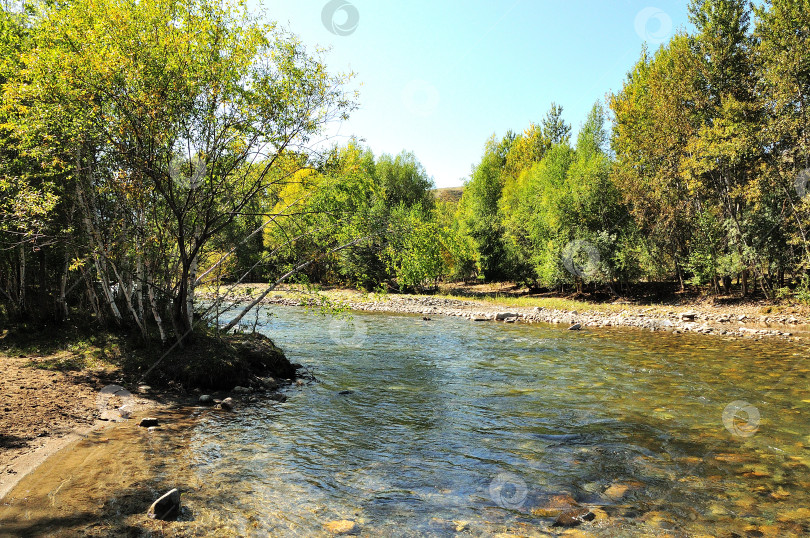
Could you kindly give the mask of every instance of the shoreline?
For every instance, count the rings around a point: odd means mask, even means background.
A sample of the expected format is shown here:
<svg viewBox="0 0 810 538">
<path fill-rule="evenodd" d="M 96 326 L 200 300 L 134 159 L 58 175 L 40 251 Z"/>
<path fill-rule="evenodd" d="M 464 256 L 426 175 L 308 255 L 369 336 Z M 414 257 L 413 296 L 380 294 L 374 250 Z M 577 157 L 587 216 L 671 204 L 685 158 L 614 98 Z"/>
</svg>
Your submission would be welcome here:
<svg viewBox="0 0 810 538">
<path fill-rule="evenodd" d="M 69 431 L 58 430 L 47 432 L 21 447 L 4 449 L 3 457 L 0 461 L 0 502 L 15 489 L 17 485 L 49 459 L 55 456 L 64 449 L 78 442 L 88 438 L 91 434 L 113 428 L 117 425 L 140 418 L 149 413 L 166 410 L 177 404 L 180 400 L 165 402 L 155 399 L 150 399 L 134 396 L 128 403 L 128 408 L 133 414 L 128 418 L 123 420 L 97 419 L 90 425 L 76 425 Z"/>
<path fill-rule="evenodd" d="M 566 328 L 579 324 L 581 328 L 627 327 L 656 332 L 660 331 L 675 334 L 688 333 L 751 339 L 774 338 L 805 343 L 810 337 L 810 320 L 803 316 L 783 313 L 767 314 L 756 313 L 756 306 L 735 306 L 731 307 L 695 305 L 676 306 L 672 305 L 636 305 L 616 303 L 584 305 L 583 311 L 537 306 L 511 306 L 460 297 L 390 294 L 366 294 L 346 288 L 320 292 L 321 297 L 353 311 L 458 317 L 480 322 L 489 321 L 516 323 L 562 325 Z M 262 300 L 261 304 L 294 307 L 321 307 L 321 301 L 292 287 L 284 287 Z M 220 299 L 235 303 L 246 302 L 255 298 L 254 289 L 261 290 L 261 286 L 241 284 Z M 215 294 L 205 289 L 198 292 L 199 299 L 214 300 Z"/>
</svg>

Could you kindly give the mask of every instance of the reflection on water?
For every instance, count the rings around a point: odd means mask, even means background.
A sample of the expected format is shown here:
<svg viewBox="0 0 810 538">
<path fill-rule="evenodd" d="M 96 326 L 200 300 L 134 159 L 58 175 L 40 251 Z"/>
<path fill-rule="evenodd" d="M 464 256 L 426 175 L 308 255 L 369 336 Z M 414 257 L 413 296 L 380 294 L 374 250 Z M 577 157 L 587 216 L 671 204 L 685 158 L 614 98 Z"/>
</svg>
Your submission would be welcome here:
<svg viewBox="0 0 810 538">
<path fill-rule="evenodd" d="M 352 324 L 343 325 L 304 310 L 270 308 L 275 314 L 263 328 L 295 361 L 308 365 L 320 382 L 287 390 L 288 401 L 252 403 L 232 413 L 203 410 L 192 426 L 161 438 L 158 458 L 174 462 L 160 482 L 184 485 L 187 517 L 170 527 L 183 533 L 295 536 L 325 535 L 324 524 L 335 520 L 354 520 L 356 533 L 367 536 L 541 535 L 558 532 L 547 506 L 551 498 L 565 498 L 590 507 L 598 517 L 580 528 L 604 536 L 664 535 L 781 536 L 810 532 L 810 432 L 807 349 L 781 342 L 728 341 L 712 338 L 618 330 L 570 332 L 558 328 L 484 323 L 448 318 L 426 322 L 415 316 L 355 314 Z"/>
</svg>

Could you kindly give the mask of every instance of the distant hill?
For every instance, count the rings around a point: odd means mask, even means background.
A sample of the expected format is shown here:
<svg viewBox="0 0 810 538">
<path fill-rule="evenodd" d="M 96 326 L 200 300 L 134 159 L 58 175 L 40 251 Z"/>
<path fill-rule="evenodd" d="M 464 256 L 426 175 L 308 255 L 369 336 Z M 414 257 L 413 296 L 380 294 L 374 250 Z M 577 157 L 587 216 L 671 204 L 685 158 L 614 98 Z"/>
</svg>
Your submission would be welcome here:
<svg viewBox="0 0 810 538">
<path fill-rule="evenodd" d="M 449 187 L 445 188 L 438 188 L 433 190 L 435 196 L 437 200 L 447 202 L 457 202 L 461 199 L 463 191 L 463 187 Z"/>
</svg>

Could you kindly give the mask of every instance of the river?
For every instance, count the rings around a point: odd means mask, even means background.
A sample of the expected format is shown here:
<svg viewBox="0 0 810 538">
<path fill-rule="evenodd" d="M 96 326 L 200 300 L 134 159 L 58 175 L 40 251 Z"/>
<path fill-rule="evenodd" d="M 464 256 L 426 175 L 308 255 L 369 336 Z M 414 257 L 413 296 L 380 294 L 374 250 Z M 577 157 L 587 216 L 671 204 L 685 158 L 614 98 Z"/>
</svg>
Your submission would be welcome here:
<svg viewBox="0 0 810 538">
<path fill-rule="evenodd" d="M 202 408 L 180 410 L 168 418 L 177 426 L 149 437 L 131 426 L 94 436 L 46 463 L 7 498 L 6 516 L 52 519 L 36 529 L 99 529 L 85 520 L 66 522 L 68 510 L 92 514 L 124 503 L 122 488 L 143 487 L 150 491 L 176 486 L 184 490 L 184 516 L 170 528 L 187 535 L 298 536 L 328 535 L 328 522 L 353 521 L 354 533 L 364 536 L 543 536 L 557 533 L 553 507 L 575 502 L 590 509 L 596 517 L 578 528 L 598 536 L 698 535 L 787 536 L 810 532 L 810 366 L 806 347 L 794 344 L 616 329 L 569 331 L 546 325 L 475 323 L 465 319 L 355 313 L 348 321 L 297 308 L 269 307 L 262 309 L 259 327 L 296 362 L 304 364 L 318 381 L 286 389 L 287 403 L 260 401 L 243 405 L 234 413 Z M 55 495 L 44 477 L 71 476 Z M 135 529 L 141 516 L 131 516 L 126 524 Z M 111 465 L 106 473 L 81 469 Z"/>
</svg>

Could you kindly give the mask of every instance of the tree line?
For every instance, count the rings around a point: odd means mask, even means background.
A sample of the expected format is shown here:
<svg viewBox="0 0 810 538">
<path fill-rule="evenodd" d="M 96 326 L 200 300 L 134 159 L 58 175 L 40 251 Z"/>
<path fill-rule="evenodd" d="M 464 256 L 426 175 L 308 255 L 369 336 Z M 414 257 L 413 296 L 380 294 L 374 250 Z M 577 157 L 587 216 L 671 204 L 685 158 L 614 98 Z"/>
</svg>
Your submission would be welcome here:
<svg viewBox="0 0 810 538">
<path fill-rule="evenodd" d="M 718 292 L 729 292 L 735 279 L 742 296 L 789 297 L 810 301 L 810 244 L 807 240 L 810 211 L 810 165 L 808 141 L 808 99 L 810 95 L 810 3 L 806 0 L 774 0 L 758 7 L 745 0 L 692 0 L 688 8 L 694 31 L 681 31 L 653 52 L 645 47 L 620 89 L 594 105 L 574 140 L 561 106 L 553 103 L 545 117 L 518 134 L 512 131 L 486 141 L 482 157 L 472 170 L 458 204 L 415 197 L 395 201 L 421 210 L 411 212 L 406 235 L 372 240 L 339 258 L 316 279 L 370 287 L 382 283 L 401 288 L 429 288 L 440 280 L 517 281 L 535 289 L 582 291 L 585 287 L 607 289 L 617 293 L 636 282 L 669 280 Z M 367 256 L 356 271 L 348 258 L 385 250 L 386 245 L 398 261 Z M 350 145 L 343 158 L 356 160 Z"/>
<path fill-rule="evenodd" d="M 433 289 L 440 281 L 517 281 L 535 289 L 569 290 L 608 289 L 618 293 L 637 282 L 666 280 L 728 291 L 736 278 L 741 294 L 810 299 L 810 247 L 805 233 L 810 222 L 810 171 L 807 104 L 810 97 L 810 0 L 773 0 L 759 7 L 743 0 L 692 0 L 688 8 L 695 31 L 679 33 L 655 51 L 644 48 L 621 88 L 593 106 L 574 139 L 559 104 L 522 132 L 488 139 L 458 201 L 436 199 L 431 179 L 413 154 L 375 155 L 356 140 L 324 150 L 318 142 L 325 124 L 347 118 L 358 98 L 346 88 L 351 75 L 329 75 L 322 56 L 307 51 L 294 35 L 250 15 L 243 7 L 204 0 L 90 0 L 63 4 L 29 4 L 23 13 L 0 12 L 0 317 L 60 319 L 81 316 L 170 341 L 193 331 L 197 286 L 247 281 L 274 284 L 286 280 L 405 290 Z"/>
</svg>

